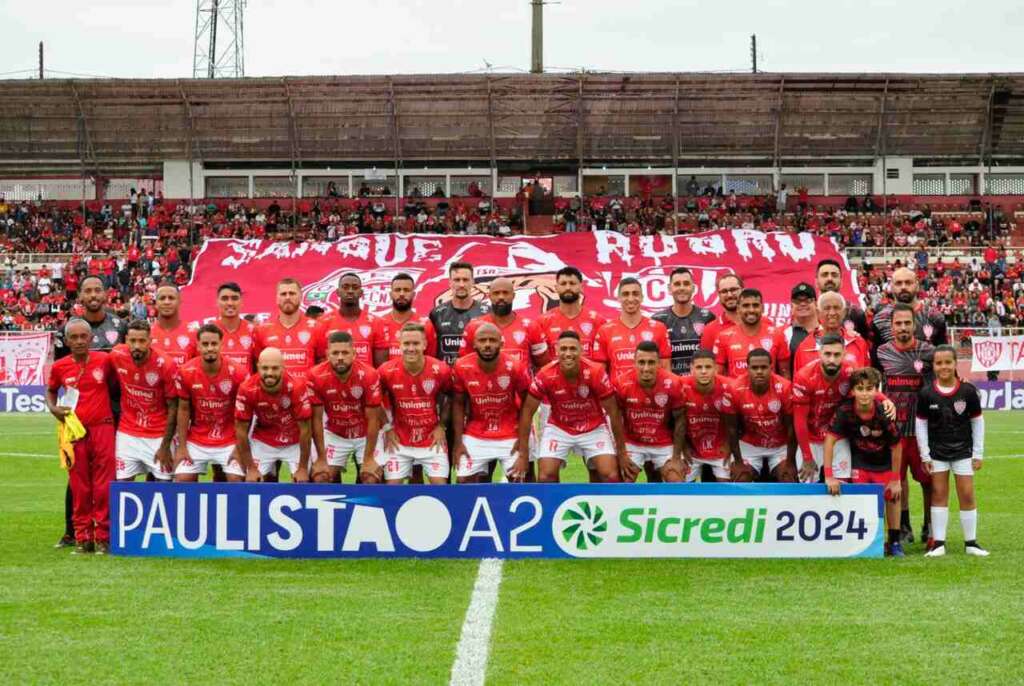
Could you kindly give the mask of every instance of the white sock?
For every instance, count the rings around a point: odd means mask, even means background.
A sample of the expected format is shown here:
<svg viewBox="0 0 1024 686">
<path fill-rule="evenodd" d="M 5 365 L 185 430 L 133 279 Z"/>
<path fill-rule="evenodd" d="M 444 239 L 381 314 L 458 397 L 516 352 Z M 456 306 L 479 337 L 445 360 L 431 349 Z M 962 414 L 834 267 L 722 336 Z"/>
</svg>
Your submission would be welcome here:
<svg viewBox="0 0 1024 686">
<path fill-rule="evenodd" d="M 975 541 L 977 534 L 977 509 L 968 511 L 960 510 L 960 519 L 965 541 Z"/>
<path fill-rule="evenodd" d="M 931 506 L 931 536 L 936 541 L 945 541 L 948 522 L 949 511 L 948 507 L 941 507 Z"/>
</svg>

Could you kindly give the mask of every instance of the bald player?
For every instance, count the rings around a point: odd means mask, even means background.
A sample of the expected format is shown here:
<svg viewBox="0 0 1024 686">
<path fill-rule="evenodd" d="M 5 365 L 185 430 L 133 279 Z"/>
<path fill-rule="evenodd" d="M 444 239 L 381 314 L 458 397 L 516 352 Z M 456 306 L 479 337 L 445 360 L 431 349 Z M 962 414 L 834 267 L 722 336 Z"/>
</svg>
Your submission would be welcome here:
<svg viewBox="0 0 1024 686">
<path fill-rule="evenodd" d="M 513 309 L 515 290 L 511 279 L 500 277 L 493 280 L 489 285 L 490 312 L 469 321 L 464 331 L 463 342 L 459 353 L 460 357 L 473 354 L 476 331 L 484 324 L 491 324 L 498 330 L 503 340 L 502 353 L 529 368 L 531 363 L 538 368 L 549 362 L 548 343 L 536 319 L 518 316 Z"/>
<path fill-rule="evenodd" d="M 895 304 L 901 303 L 913 307 L 914 338 L 927 342 L 934 346 L 948 343 L 947 331 L 945 317 L 936 309 L 918 298 L 919 284 L 916 273 L 912 270 L 904 267 L 894 271 L 891 281 L 891 289 L 892 303 L 882 306 L 876 313 L 872 321 L 872 329 L 875 345 L 880 346 L 894 340 L 892 320 Z"/>
</svg>

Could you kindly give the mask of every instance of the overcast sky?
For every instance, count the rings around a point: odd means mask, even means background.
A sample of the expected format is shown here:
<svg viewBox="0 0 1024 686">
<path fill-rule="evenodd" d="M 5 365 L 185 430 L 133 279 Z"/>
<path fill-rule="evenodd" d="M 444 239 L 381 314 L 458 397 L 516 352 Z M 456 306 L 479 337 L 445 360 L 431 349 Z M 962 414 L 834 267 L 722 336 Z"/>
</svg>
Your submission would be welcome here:
<svg viewBox="0 0 1024 686">
<path fill-rule="evenodd" d="M 1024 3 L 1019 0 L 791 0 L 564 0 L 545 8 L 545 64 L 548 68 L 623 71 L 742 71 L 750 68 L 749 35 L 758 35 L 759 67 L 765 71 L 1024 72 Z M 249 0 L 245 12 L 246 76 L 330 74 L 440 73 L 483 71 L 485 59 L 498 71 L 529 70 L 531 9 L 527 0 Z M 116 77 L 191 77 L 196 0 L 0 0 L 5 35 L 0 45 L 0 72 L 36 69 L 38 41 L 45 41 L 47 76 L 62 77 L 68 73 Z M 6 74 L 0 78 L 18 78 L 26 74 Z"/>
</svg>

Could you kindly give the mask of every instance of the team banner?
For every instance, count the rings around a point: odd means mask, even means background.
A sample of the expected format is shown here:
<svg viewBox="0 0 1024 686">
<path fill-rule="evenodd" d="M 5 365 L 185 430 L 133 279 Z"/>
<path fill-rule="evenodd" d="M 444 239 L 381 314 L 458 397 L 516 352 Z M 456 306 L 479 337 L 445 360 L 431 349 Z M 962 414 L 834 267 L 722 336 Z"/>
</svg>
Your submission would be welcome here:
<svg viewBox="0 0 1024 686">
<path fill-rule="evenodd" d="M 996 337 L 972 337 L 972 372 L 1003 371 L 1024 371 L 1024 336 L 1000 336 Z"/>
<path fill-rule="evenodd" d="M 0 333 L 0 412 L 45 412 L 45 375 L 50 352 L 51 335 L 48 331 L 38 333 Z"/>
<path fill-rule="evenodd" d="M 829 496 L 823 484 L 523 484 L 436 486 L 371 486 L 225 483 L 173 484 L 116 482 L 111 485 L 111 551 L 119 555 L 189 557 L 381 558 L 690 558 L 799 558 L 882 557 L 884 539 L 882 488 L 874 485 L 844 485 L 842 496 Z"/>
<path fill-rule="evenodd" d="M 539 312 L 556 306 L 555 273 L 566 264 L 578 267 L 585 276 L 584 297 L 587 305 L 610 318 L 620 310 L 614 291 L 622 276 L 635 276 L 643 284 L 647 313 L 672 305 L 668 275 L 677 267 L 690 267 L 696 284 L 695 304 L 709 308 L 718 307 L 715 280 L 721 273 L 740 273 L 747 285 L 761 290 L 765 296 L 765 315 L 781 325 L 790 323 L 790 290 L 801 279 L 814 284 L 816 263 L 825 258 L 844 260 L 830 239 L 810 235 L 735 229 L 682 236 L 626 236 L 610 230 L 552 236 L 498 238 L 494 237 L 380 234 L 348 236 L 331 243 L 296 243 L 254 240 L 214 239 L 206 242 L 197 258 L 191 282 L 184 288 L 182 314 L 188 320 L 202 320 L 215 316 L 216 286 L 226 281 L 237 281 L 244 290 L 243 310 L 262 318 L 276 312 L 275 285 L 280 278 L 293 277 L 303 282 L 303 308 L 315 305 L 334 310 L 338 304 L 336 292 L 339 276 L 351 270 L 363 277 L 364 305 L 372 315 L 390 310 L 389 286 L 394 275 L 405 271 L 417 281 L 417 310 L 423 313 L 451 298 L 446 269 L 451 262 L 466 261 L 475 266 L 477 299 L 486 296 L 488 282 L 500 276 L 512 278 L 517 294 L 515 309 Z M 846 269 L 841 293 L 855 302 L 854 280 Z"/>
</svg>

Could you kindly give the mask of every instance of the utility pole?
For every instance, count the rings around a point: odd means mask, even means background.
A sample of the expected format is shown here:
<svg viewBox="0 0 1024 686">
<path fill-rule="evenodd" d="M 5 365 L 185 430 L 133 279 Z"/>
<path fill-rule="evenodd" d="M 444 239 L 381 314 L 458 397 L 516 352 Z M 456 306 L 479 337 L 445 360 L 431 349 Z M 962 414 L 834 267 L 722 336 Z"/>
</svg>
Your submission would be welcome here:
<svg viewBox="0 0 1024 686">
<path fill-rule="evenodd" d="M 532 10 L 532 46 L 531 73 L 543 73 L 543 0 L 531 0 Z"/>
<path fill-rule="evenodd" d="M 752 73 L 756 74 L 758 73 L 757 60 L 757 41 L 756 34 L 751 34 L 751 51 L 752 69 Z"/>
<path fill-rule="evenodd" d="M 38 62 L 39 78 L 40 80 L 44 79 L 44 44 L 40 40 L 38 48 Z"/>
</svg>

